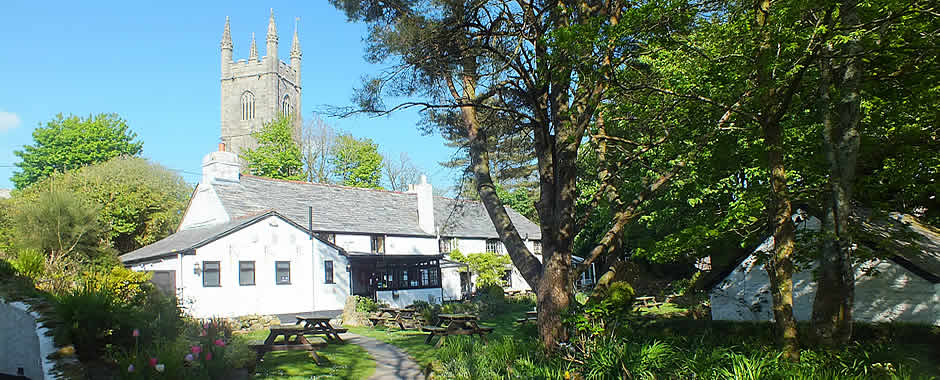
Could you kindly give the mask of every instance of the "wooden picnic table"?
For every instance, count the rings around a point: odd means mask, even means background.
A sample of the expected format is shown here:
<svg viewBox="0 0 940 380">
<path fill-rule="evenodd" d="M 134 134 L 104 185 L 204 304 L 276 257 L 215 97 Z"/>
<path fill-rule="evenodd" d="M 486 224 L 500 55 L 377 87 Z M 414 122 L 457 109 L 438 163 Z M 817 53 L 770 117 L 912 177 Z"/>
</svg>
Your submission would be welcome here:
<svg viewBox="0 0 940 380">
<path fill-rule="evenodd" d="M 426 344 L 430 344 L 434 336 L 440 337 L 434 347 L 440 347 L 448 335 L 478 335 L 485 344 L 487 341 L 485 335 L 492 332 L 494 328 L 488 327 L 482 327 L 478 325 L 478 316 L 470 314 L 438 314 L 439 322 L 438 326 L 425 326 L 421 329 L 429 334 L 426 340 Z"/>
<path fill-rule="evenodd" d="M 642 296 L 635 299 L 638 304 L 636 307 L 641 308 L 659 307 L 664 303 L 660 302 L 656 302 L 655 296 Z"/>
<path fill-rule="evenodd" d="M 378 308 L 379 312 L 374 315 L 369 317 L 374 326 L 383 325 L 389 322 L 392 322 L 398 325 L 400 329 L 416 328 L 422 324 L 418 317 L 418 313 L 416 309 L 410 308 L 398 309 L 400 308 Z"/>
<path fill-rule="evenodd" d="M 334 340 L 343 341 L 338 334 L 347 332 L 348 330 L 344 328 L 334 328 L 330 323 L 330 318 L 311 317 L 295 316 L 297 325 L 303 325 L 305 335 L 324 335 L 327 341 Z"/>
<path fill-rule="evenodd" d="M 537 321 L 537 313 L 536 309 L 531 311 L 527 311 L 525 316 L 522 318 L 517 319 L 516 322 L 520 323 L 524 323 L 528 322 Z"/>
<path fill-rule="evenodd" d="M 261 361 L 266 352 L 275 351 L 306 350 L 318 365 L 320 362 L 320 357 L 316 354 L 316 350 L 326 346 L 326 343 L 310 343 L 304 335 L 307 329 L 301 326 L 293 325 L 275 326 L 270 327 L 269 335 L 262 344 L 250 345 L 256 352 L 257 356 L 256 361 Z M 277 341 L 277 337 L 283 337 L 283 341 Z"/>
</svg>

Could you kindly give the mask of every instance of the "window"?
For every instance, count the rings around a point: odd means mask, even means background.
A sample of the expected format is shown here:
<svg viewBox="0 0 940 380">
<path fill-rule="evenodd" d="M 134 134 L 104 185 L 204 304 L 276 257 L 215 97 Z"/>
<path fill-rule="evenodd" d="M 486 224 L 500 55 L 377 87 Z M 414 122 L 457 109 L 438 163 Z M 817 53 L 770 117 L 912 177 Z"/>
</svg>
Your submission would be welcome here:
<svg viewBox="0 0 940 380">
<path fill-rule="evenodd" d="M 325 240 L 332 244 L 336 244 L 336 237 L 335 233 L 319 232 L 318 235 L 321 239 Z"/>
<path fill-rule="evenodd" d="M 255 265 L 254 261 L 239 261 L 239 286 L 248 286 L 255 285 Z"/>
<path fill-rule="evenodd" d="M 220 287 L 220 261 L 203 261 L 202 264 L 203 272 L 202 270 L 203 284 L 204 287 Z"/>
<path fill-rule="evenodd" d="M 283 284 L 290 284 L 290 261 L 276 261 L 276 284 L 280 285 Z"/>
<path fill-rule="evenodd" d="M 501 253 L 499 254 L 505 253 L 503 249 L 503 246 L 499 240 L 500 239 L 487 239 L 486 242 L 486 252 Z"/>
<path fill-rule="evenodd" d="M 510 269 L 511 270 L 506 270 L 502 279 L 506 287 L 511 287 L 512 285 L 512 270 Z"/>
<path fill-rule="evenodd" d="M 457 238 L 441 238 L 439 241 L 439 252 L 443 254 L 447 254 L 458 248 L 457 247 Z"/>
<path fill-rule="evenodd" d="M 243 93 L 241 100 L 241 120 L 245 121 L 254 119 L 254 97 L 252 93 L 248 91 Z"/>
<path fill-rule="evenodd" d="M 438 260 L 428 260 L 426 261 L 413 263 L 389 264 L 384 268 L 378 268 L 376 271 L 377 280 L 376 285 L 378 290 L 400 290 L 407 289 L 438 288 L 441 286 L 440 277 L 440 269 L 438 264 Z"/>
<path fill-rule="evenodd" d="M 334 284 L 333 271 L 333 261 L 329 260 L 325 260 L 327 261 L 324 261 L 324 283 L 327 284 Z"/>
<path fill-rule="evenodd" d="M 283 99 L 281 109 L 281 113 L 285 116 L 290 116 L 292 111 L 292 104 L 291 106 L 289 95 L 285 95 Z"/>
<path fill-rule="evenodd" d="M 533 243 L 533 253 L 537 254 L 541 254 L 542 252 L 542 245 L 540 240 L 534 240 Z"/>
<path fill-rule="evenodd" d="M 383 235 L 373 235 L 371 238 L 371 253 L 380 253 L 385 254 L 385 240 Z"/>
</svg>

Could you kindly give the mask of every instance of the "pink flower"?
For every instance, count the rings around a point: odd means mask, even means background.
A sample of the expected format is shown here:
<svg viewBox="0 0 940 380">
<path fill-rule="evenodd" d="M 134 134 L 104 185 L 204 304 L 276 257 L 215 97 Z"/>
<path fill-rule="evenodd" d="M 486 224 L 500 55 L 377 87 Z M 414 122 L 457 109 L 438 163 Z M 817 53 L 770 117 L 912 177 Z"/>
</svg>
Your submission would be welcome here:
<svg viewBox="0 0 940 380">
<path fill-rule="evenodd" d="M 214 344 L 219 347 L 223 347 L 225 346 L 225 342 L 221 339 L 216 339 L 218 340 L 215 340 Z"/>
<path fill-rule="evenodd" d="M 127 372 L 134 372 L 135 368 L 136 367 L 132 364 L 130 364 L 127 369 Z"/>
<path fill-rule="evenodd" d="M 206 355 L 205 356 L 206 360 L 208 361 L 212 360 L 212 355 L 211 351 L 208 351 Z"/>
<path fill-rule="evenodd" d="M 187 362 L 191 362 L 195 359 L 194 358 L 193 354 L 187 354 L 184 358 L 185 361 Z"/>
<path fill-rule="evenodd" d="M 200 332 L 200 336 L 206 336 L 207 334 L 206 330 L 204 329 Z"/>
<path fill-rule="evenodd" d="M 158 361 L 158 359 L 156 358 L 150 358 L 149 361 L 149 363 L 151 367 L 155 367 L 157 365 Z"/>
<path fill-rule="evenodd" d="M 196 345 L 198 346 L 193 346 L 191 347 L 191 351 L 193 354 L 197 355 L 202 351 L 201 346 Z"/>
<path fill-rule="evenodd" d="M 134 337 L 138 337 L 140 336 L 140 332 L 139 329 L 134 329 L 132 332 L 132 336 Z"/>
</svg>

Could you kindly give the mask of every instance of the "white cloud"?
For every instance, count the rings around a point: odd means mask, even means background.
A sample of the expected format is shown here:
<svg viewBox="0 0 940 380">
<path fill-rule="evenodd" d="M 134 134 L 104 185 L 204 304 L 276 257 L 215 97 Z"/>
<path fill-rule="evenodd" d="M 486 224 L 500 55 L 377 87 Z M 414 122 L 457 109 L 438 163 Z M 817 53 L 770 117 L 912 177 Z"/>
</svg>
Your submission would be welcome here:
<svg viewBox="0 0 940 380">
<path fill-rule="evenodd" d="M 14 128 L 18 127 L 21 121 L 19 117 L 14 113 L 10 112 L 0 111 L 0 133 L 5 132 Z"/>
</svg>

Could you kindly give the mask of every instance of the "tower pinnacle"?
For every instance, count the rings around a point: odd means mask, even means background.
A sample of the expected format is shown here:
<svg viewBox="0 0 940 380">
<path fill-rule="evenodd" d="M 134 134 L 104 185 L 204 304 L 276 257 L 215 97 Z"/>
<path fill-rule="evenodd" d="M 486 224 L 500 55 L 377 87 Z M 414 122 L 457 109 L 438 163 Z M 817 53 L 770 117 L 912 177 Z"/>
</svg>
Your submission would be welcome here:
<svg viewBox="0 0 940 380">
<path fill-rule="evenodd" d="M 299 17 L 295 19 L 295 25 L 292 43 L 291 52 L 291 57 L 300 57 L 301 53 L 299 40 L 298 33 L 298 27 L 297 25 L 299 21 Z"/>
<path fill-rule="evenodd" d="M 255 35 L 252 31 L 252 35 L 250 47 L 250 52 L 249 61 L 254 62 L 258 60 L 258 53 L 255 39 Z"/>
<path fill-rule="evenodd" d="M 267 41 L 272 41 L 277 42 L 278 38 L 277 33 L 274 13 L 272 7 L 271 10 L 267 32 Z"/>
<path fill-rule="evenodd" d="M 233 49 L 233 45 L 231 37 L 230 25 L 230 21 L 227 15 L 221 43 L 221 49 L 229 49 L 229 50 Z"/>
</svg>

